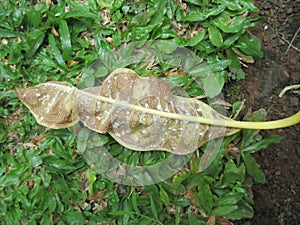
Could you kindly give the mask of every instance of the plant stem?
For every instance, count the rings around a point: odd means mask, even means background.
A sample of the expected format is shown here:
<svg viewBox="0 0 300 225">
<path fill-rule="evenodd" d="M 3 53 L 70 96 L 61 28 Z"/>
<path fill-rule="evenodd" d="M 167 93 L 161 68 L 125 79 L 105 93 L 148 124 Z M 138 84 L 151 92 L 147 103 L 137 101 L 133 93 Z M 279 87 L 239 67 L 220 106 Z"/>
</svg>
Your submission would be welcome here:
<svg viewBox="0 0 300 225">
<path fill-rule="evenodd" d="M 228 120 L 216 119 L 201 117 L 185 115 L 167 112 L 161 111 L 127 103 L 127 102 L 109 98 L 102 96 L 86 92 L 82 90 L 78 90 L 79 93 L 101 101 L 120 106 L 132 109 L 132 110 L 159 116 L 166 118 L 178 120 L 184 120 L 186 121 L 211 125 L 231 128 L 246 129 L 255 129 L 259 130 L 274 129 L 282 128 L 294 125 L 300 122 L 300 111 L 292 116 L 282 119 L 273 121 L 259 122 L 241 121 L 237 121 L 229 119 Z"/>
</svg>

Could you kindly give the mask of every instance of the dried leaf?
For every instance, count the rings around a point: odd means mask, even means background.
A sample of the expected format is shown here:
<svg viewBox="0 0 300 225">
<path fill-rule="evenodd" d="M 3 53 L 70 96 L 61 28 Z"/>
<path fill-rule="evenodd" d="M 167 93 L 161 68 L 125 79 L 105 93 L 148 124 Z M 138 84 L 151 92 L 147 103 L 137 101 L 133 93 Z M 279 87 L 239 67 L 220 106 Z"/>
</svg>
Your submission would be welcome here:
<svg viewBox="0 0 300 225">
<path fill-rule="evenodd" d="M 39 123 L 47 127 L 54 128 L 58 128 L 69 127 L 75 124 L 80 120 L 89 128 L 100 133 L 108 133 L 121 144 L 128 148 L 140 151 L 163 150 L 182 155 L 190 153 L 209 140 L 222 136 L 230 135 L 237 132 L 239 129 L 225 128 L 225 121 L 232 120 L 218 113 L 209 106 L 200 101 L 190 98 L 185 98 L 171 95 L 168 83 L 160 79 L 151 77 L 143 78 L 137 75 L 134 71 L 127 69 L 117 69 L 110 74 L 104 81 L 102 86 L 89 88 L 83 90 L 79 90 L 65 82 L 49 82 L 32 87 L 23 89 L 16 88 L 16 91 L 19 98 L 31 111 Z M 202 124 L 200 119 L 217 120 L 221 125 L 215 126 Z"/>
<path fill-rule="evenodd" d="M 44 126 L 55 129 L 69 127 L 75 125 L 79 120 L 78 109 L 76 100 L 76 96 L 77 90 L 70 84 L 66 82 L 49 82 L 38 85 L 34 87 L 24 88 L 16 88 L 16 92 L 19 99 L 28 107 L 35 117 L 38 123 Z"/>
</svg>

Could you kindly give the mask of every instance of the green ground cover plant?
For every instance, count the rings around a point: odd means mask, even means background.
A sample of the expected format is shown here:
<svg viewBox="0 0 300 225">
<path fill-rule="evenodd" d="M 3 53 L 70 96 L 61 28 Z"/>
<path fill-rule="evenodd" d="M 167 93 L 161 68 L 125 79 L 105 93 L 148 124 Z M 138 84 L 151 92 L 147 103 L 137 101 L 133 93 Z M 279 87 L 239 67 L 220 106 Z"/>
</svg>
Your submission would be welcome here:
<svg viewBox="0 0 300 225">
<path fill-rule="evenodd" d="M 273 136 L 264 139 L 256 130 L 243 130 L 229 137 L 225 137 L 219 146 L 205 145 L 196 151 L 182 169 L 173 176 L 154 184 L 143 186 L 123 185 L 112 181 L 101 174 L 99 166 L 93 159 L 93 150 L 95 146 L 105 148 L 119 161 L 133 165 L 152 165 L 170 156 L 169 152 L 139 152 L 128 149 L 117 143 L 109 135 L 90 133 L 83 129 L 78 135 L 73 129 L 48 129 L 38 124 L 32 115 L 18 99 L 14 88 L 29 87 L 49 81 L 65 81 L 80 88 L 86 88 L 96 86 L 112 71 L 117 68 L 128 67 L 143 76 L 152 76 L 164 78 L 172 85 L 183 89 L 188 97 L 193 98 L 204 94 L 203 90 L 214 90 L 206 93 L 211 102 L 219 96 L 226 82 L 245 78 L 241 64 L 253 62 L 254 58 L 263 56 L 260 47 L 260 40 L 247 30 L 257 25 L 261 19 L 252 17 L 252 13 L 258 11 L 252 0 L 178 1 L 169 0 L 137 1 L 114 0 L 110 1 L 97 0 L 77 1 L 43 1 L 7 0 L 0 5 L 0 161 L 0 224 L 186 224 L 225 224 L 229 221 L 251 218 L 253 214 L 253 197 L 250 190 L 254 183 L 265 182 L 265 177 L 252 154 L 280 141 L 281 137 Z M 145 65 L 144 61 L 132 60 L 133 51 L 123 51 L 123 59 L 131 58 L 129 61 L 119 59 L 114 51 L 125 43 L 129 46 L 132 42 L 145 43 L 150 40 L 161 40 L 164 44 L 158 46 L 157 62 Z M 176 46 L 189 49 L 198 60 L 174 59 L 170 55 Z M 265 113 L 262 109 L 248 117 L 248 121 L 264 121 Z M 241 102 L 235 102 L 232 108 L 231 116 L 241 109 Z M 136 177 L 151 183 L 152 176 Z M 178 65 L 179 60 L 183 66 L 174 71 L 174 65 Z M 207 72 L 214 77 L 213 81 L 208 77 Z"/>
</svg>

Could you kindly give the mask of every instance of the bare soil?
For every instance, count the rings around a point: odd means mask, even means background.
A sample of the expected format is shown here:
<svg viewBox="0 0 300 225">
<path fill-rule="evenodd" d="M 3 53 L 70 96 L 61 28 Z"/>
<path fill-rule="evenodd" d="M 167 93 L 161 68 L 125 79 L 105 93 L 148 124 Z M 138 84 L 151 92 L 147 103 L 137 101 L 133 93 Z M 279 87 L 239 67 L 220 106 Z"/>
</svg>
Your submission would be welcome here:
<svg viewBox="0 0 300 225">
<path fill-rule="evenodd" d="M 258 15 L 266 19 L 262 24 L 251 31 L 262 40 L 263 50 L 265 55 L 263 59 L 257 59 L 256 62 L 247 69 L 247 78 L 241 82 L 240 86 L 241 94 L 240 98 L 246 99 L 246 106 L 255 110 L 261 108 L 265 108 L 268 113 L 267 120 L 273 120 L 287 117 L 299 111 L 299 94 L 291 91 L 286 92 L 281 99 L 278 95 L 285 86 L 300 84 L 300 66 L 299 62 L 300 56 L 300 0 L 256 0 L 256 4 L 261 10 Z M 269 148 L 254 155 L 265 173 L 267 180 L 266 184 L 258 184 L 253 187 L 254 199 L 255 204 L 254 207 L 255 213 L 254 217 L 250 222 L 254 225 L 291 225 L 300 223 L 300 144 L 300 124 L 292 127 L 283 129 L 267 131 L 262 132 L 265 137 L 269 136 L 273 134 L 282 136 L 283 140 L 278 144 L 270 146 Z"/>
</svg>

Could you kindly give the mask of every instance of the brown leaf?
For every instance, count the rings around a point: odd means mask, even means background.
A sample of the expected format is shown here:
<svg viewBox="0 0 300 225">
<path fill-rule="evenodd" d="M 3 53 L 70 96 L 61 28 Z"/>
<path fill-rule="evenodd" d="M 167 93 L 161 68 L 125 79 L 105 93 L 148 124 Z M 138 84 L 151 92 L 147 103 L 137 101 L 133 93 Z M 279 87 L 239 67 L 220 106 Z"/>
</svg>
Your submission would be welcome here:
<svg viewBox="0 0 300 225">
<path fill-rule="evenodd" d="M 96 87 L 79 90 L 64 82 L 52 82 L 25 89 L 16 89 L 19 98 L 32 112 L 39 123 L 47 127 L 56 128 L 66 127 L 74 125 L 79 119 L 89 128 L 100 133 L 104 133 L 108 132 L 114 139 L 124 146 L 139 151 L 162 150 L 168 151 L 179 155 L 191 153 L 204 143 L 215 138 L 232 134 L 239 130 L 218 126 L 213 126 L 189 121 L 189 118 L 208 118 L 214 120 L 226 121 L 230 119 L 218 113 L 209 106 L 195 99 L 172 96 L 167 82 L 163 80 L 152 77 L 140 77 L 134 71 L 127 69 L 117 69 L 109 75 L 100 87 Z"/>
<path fill-rule="evenodd" d="M 38 123 L 42 125 L 47 127 L 56 129 L 69 127 L 75 125 L 79 121 L 78 110 L 76 99 L 76 95 L 77 89 L 73 87 L 73 86 L 66 82 L 47 82 L 49 83 L 40 84 L 34 87 L 26 88 L 16 88 L 16 92 L 18 97 L 30 110 L 35 117 Z M 60 87 L 62 86 L 66 87 L 63 89 Z"/>
</svg>

